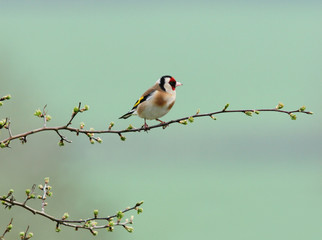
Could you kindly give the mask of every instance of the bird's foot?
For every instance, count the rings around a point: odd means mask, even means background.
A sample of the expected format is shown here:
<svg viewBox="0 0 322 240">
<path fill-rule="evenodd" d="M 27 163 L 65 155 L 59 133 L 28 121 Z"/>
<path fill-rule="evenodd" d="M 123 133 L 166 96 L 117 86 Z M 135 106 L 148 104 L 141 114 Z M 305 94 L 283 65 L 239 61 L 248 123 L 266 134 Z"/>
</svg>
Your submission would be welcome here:
<svg viewBox="0 0 322 240">
<path fill-rule="evenodd" d="M 167 123 L 163 121 L 159 119 L 155 119 L 158 121 L 162 124 L 163 124 Z M 167 125 L 163 125 L 162 128 L 164 129 L 169 126 L 166 124 Z"/>
<path fill-rule="evenodd" d="M 146 133 L 149 129 L 149 126 L 145 123 L 144 124 L 142 127 Z"/>
</svg>

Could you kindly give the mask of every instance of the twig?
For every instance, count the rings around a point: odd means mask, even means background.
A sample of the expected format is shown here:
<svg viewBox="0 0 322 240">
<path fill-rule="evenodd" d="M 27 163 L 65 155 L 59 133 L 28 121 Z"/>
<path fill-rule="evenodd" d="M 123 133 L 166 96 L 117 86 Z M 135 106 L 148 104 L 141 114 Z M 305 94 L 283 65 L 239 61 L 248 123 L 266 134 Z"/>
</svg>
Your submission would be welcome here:
<svg viewBox="0 0 322 240">
<path fill-rule="evenodd" d="M 52 195 L 51 188 L 49 184 L 49 178 L 47 177 L 44 179 L 45 183 L 44 187 L 41 183 L 38 187 L 42 192 L 42 195 L 38 195 L 37 199 L 39 199 L 42 201 L 41 206 L 41 211 L 35 209 L 27 205 L 26 204 L 29 199 L 35 199 L 34 191 L 36 184 L 33 185 L 32 190 L 26 188 L 27 199 L 23 202 L 19 202 L 14 199 L 13 194 L 14 190 L 10 189 L 7 195 L 0 197 L 0 200 L 5 207 L 10 209 L 14 206 L 18 206 L 27 210 L 35 215 L 39 215 L 51 220 L 56 223 L 56 231 L 60 231 L 60 225 L 75 228 L 75 230 L 81 229 L 85 229 L 90 231 L 93 235 L 97 235 L 96 229 L 108 228 L 108 230 L 113 231 L 113 226 L 123 226 L 129 233 L 134 229 L 126 225 L 133 223 L 133 215 L 130 220 L 127 219 L 121 223 L 121 221 L 125 213 L 132 210 L 136 210 L 138 214 L 142 212 L 142 208 L 138 208 L 143 204 L 143 201 L 137 203 L 132 207 L 127 208 L 122 211 L 118 211 L 115 215 L 104 217 L 98 217 L 98 210 L 94 210 L 94 217 L 90 217 L 85 219 L 75 220 L 66 220 L 70 217 L 68 213 L 64 213 L 63 218 L 57 218 L 45 213 L 45 206 L 47 206 L 46 199 Z M 30 239 L 29 234 L 27 238 L 25 234 L 21 234 L 22 239 Z M 12 228 L 12 224 L 9 230 L 10 223 L 7 228 L 7 233 Z M 25 233 L 28 233 L 28 228 L 27 230 Z M 114 222 L 114 218 L 117 220 Z M 102 223 L 99 226 L 98 223 Z"/>
<path fill-rule="evenodd" d="M 3 240 L 5 235 L 9 232 L 11 231 L 12 227 L 13 218 L 12 217 L 4 232 L 2 235 L 1 237 L 0 235 L 0 240 Z"/>
<path fill-rule="evenodd" d="M 79 102 L 78 108 L 76 112 L 75 110 L 77 109 L 74 109 L 73 113 L 69 121 L 65 126 L 67 127 L 72 124 L 72 121 L 76 115 L 80 112 L 81 104 L 81 102 Z"/>
<path fill-rule="evenodd" d="M 119 213 L 111 216 L 99 218 L 97 217 L 88 218 L 83 220 L 68 220 L 57 218 L 54 217 L 48 214 L 43 211 L 39 211 L 30 207 L 30 206 L 26 205 L 23 203 L 0 197 L 0 200 L 10 205 L 11 206 L 18 206 L 25 209 L 29 211 L 35 215 L 39 215 L 44 217 L 52 221 L 56 222 L 57 226 L 62 225 L 69 227 L 74 228 L 77 230 L 80 228 L 83 229 L 92 230 L 106 228 L 113 226 L 123 226 L 128 224 L 129 222 L 125 220 L 124 222 L 113 222 L 113 224 L 109 223 L 113 218 L 117 218 Z M 122 214 L 132 210 L 137 210 L 139 206 L 143 204 L 143 202 L 138 202 L 140 203 L 136 203 L 133 207 L 124 209 L 125 210 L 120 211 Z M 109 222 L 107 224 L 97 225 L 88 225 L 91 221 L 105 221 Z"/>
<path fill-rule="evenodd" d="M 131 133 L 143 131 L 146 131 L 157 128 L 164 128 L 172 124 L 176 123 L 187 124 L 188 119 L 191 123 L 194 118 L 209 117 L 216 119 L 212 116 L 227 113 L 243 113 L 250 116 L 254 113 L 258 114 L 261 112 L 274 112 L 287 114 L 294 120 L 296 119 L 296 115 L 293 113 L 313 114 L 312 112 L 306 111 L 304 106 L 296 110 L 288 111 L 280 109 L 284 107 L 281 103 L 274 108 L 270 109 L 253 109 L 231 110 L 227 110 L 229 104 L 227 104 L 221 111 L 217 111 L 208 113 L 200 114 L 199 111 L 195 114 L 191 116 L 184 117 L 166 122 L 146 127 L 134 128 L 131 124 L 127 129 L 119 130 L 112 130 L 114 123 L 111 123 L 107 130 L 96 130 L 92 129 L 88 130 L 84 130 L 82 125 L 80 128 L 76 128 L 70 127 L 72 121 L 78 113 L 88 110 L 87 104 L 82 110 L 81 107 L 81 103 L 79 103 L 78 107 L 75 107 L 72 115 L 70 119 L 66 125 L 54 127 L 46 127 L 46 126 L 23 133 L 11 136 L 1 141 L 0 140 L 1 147 L 8 147 L 10 142 L 16 139 L 20 139 L 25 142 L 27 136 L 41 132 L 46 131 L 55 131 L 61 139 L 60 140 L 59 145 L 64 145 L 64 141 L 70 143 L 72 142 L 68 140 L 58 131 L 64 131 L 75 132 L 77 136 L 81 133 L 87 135 L 93 144 L 95 139 L 97 142 L 101 142 L 101 138 L 94 138 L 93 135 L 96 134 L 118 134 L 122 140 L 126 140 L 122 133 Z M 43 115 L 39 115 L 39 117 L 43 117 Z"/>
</svg>

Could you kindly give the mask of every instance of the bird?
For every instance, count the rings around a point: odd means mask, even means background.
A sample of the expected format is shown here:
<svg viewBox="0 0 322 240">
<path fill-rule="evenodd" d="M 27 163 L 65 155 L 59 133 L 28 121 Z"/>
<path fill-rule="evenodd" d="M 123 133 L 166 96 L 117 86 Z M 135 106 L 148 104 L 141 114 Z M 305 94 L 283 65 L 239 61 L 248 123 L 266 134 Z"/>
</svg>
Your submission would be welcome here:
<svg viewBox="0 0 322 240">
<path fill-rule="evenodd" d="M 166 123 L 159 119 L 165 115 L 170 111 L 174 104 L 176 99 L 176 87 L 183 85 L 176 81 L 171 75 L 165 75 L 158 79 L 155 84 L 146 91 L 143 94 L 135 103 L 131 110 L 125 114 L 118 119 L 126 119 L 133 115 L 136 115 L 144 119 L 144 124 L 143 126 L 146 131 L 148 128 L 148 124 L 147 126 L 146 120 L 156 120 L 162 123 Z"/>
</svg>

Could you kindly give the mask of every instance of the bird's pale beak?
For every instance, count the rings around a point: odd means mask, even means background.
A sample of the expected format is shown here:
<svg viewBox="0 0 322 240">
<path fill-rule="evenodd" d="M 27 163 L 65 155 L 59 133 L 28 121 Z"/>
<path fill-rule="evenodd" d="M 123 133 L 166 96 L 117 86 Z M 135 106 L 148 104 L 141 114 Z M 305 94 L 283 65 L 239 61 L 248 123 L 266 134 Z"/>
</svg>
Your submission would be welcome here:
<svg viewBox="0 0 322 240">
<path fill-rule="evenodd" d="M 182 83 L 178 82 L 176 82 L 176 87 L 183 85 Z"/>
</svg>

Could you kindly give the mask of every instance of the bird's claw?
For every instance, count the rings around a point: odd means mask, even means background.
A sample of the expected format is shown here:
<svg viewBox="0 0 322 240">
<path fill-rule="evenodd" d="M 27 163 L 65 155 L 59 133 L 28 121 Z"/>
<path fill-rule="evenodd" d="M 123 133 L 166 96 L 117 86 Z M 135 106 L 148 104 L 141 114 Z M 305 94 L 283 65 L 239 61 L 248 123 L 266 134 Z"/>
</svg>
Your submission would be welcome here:
<svg viewBox="0 0 322 240">
<path fill-rule="evenodd" d="M 144 124 L 142 127 L 146 133 L 149 129 L 149 126 L 145 123 Z"/>
<path fill-rule="evenodd" d="M 166 124 L 161 127 L 164 129 L 170 125 L 164 123 L 167 123 L 159 119 L 155 119 L 158 121 L 162 124 Z"/>
</svg>

